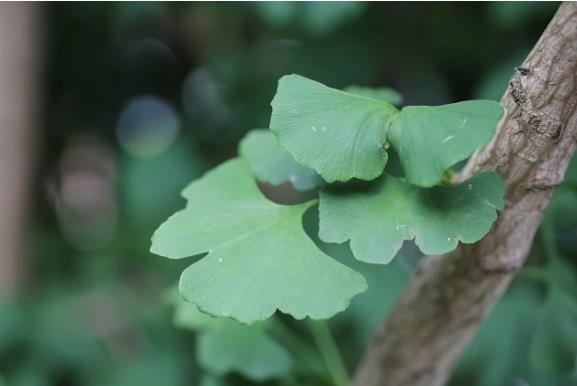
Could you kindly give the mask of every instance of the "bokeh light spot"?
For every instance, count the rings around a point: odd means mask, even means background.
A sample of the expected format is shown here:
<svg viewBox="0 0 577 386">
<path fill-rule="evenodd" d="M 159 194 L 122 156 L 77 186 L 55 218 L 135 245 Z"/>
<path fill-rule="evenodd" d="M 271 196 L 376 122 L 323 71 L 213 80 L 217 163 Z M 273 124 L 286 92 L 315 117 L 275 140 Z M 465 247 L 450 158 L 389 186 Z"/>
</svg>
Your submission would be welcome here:
<svg viewBox="0 0 577 386">
<path fill-rule="evenodd" d="M 152 96 L 138 96 L 129 101 L 123 109 L 119 117 L 116 130 L 118 142 L 124 150 L 133 156 L 140 158 L 150 158 L 163 152 L 169 147 L 176 137 L 180 128 L 180 120 L 176 111 L 169 103 L 158 97 Z"/>
</svg>

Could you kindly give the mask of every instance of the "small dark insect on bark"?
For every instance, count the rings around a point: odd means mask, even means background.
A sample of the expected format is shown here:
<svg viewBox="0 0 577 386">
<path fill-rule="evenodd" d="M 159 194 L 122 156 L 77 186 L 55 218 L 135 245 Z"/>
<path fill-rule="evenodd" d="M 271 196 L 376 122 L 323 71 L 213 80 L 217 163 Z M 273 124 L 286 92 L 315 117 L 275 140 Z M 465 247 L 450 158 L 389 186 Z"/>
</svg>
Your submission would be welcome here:
<svg viewBox="0 0 577 386">
<path fill-rule="evenodd" d="M 518 66 L 520 67 L 516 67 L 516 69 L 521 75 L 525 76 L 530 74 L 531 73 L 531 69 L 529 67 L 523 66 Z"/>
<path fill-rule="evenodd" d="M 509 82 L 510 89 L 511 87 L 510 93 L 514 101 L 517 105 L 520 105 L 525 102 L 526 98 L 525 97 L 523 88 L 519 79 L 513 79 L 513 80 Z"/>
</svg>

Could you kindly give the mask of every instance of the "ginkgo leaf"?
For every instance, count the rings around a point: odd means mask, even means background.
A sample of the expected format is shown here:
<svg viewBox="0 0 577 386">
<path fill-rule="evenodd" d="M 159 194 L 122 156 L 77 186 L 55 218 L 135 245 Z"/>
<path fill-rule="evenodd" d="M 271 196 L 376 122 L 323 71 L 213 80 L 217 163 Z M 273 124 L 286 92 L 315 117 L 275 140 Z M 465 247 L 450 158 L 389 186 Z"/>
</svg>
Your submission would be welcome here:
<svg viewBox="0 0 577 386">
<path fill-rule="evenodd" d="M 239 147 L 241 156 L 247 160 L 253 173 L 258 180 L 273 185 L 278 185 L 288 181 L 298 190 L 308 190 L 316 188 L 322 181 L 319 175 L 313 170 L 300 165 L 296 162 L 289 152 L 280 146 L 274 134 L 270 130 L 258 129 L 249 132 L 242 140 Z"/>
<path fill-rule="evenodd" d="M 392 120 L 387 137 L 388 141 L 397 152 L 405 173 L 407 180 L 412 184 L 424 187 L 430 187 L 435 185 L 441 180 L 445 170 L 456 163 L 469 157 L 472 152 L 489 141 L 495 132 L 496 126 L 502 115 L 502 108 L 498 102 L 485 100 L 475 100 L 433 107 L 423 106 L 411 106 L 403 108 Z"/>
<path fill-rule="evenodd" d="M 199 337 L 199 363 L 205 368 L 211 372 L 221 375 L 231 372 L 238 372 L 253 380 L 260 381 L 284 375 L 290 370 L 292 363 L 291 357 L 285 348 L 268 336 L 260 325 L 245 326 L 231 320 L 228 320 L 213 327 Z"/>
<path fill-rule="evenodd" d="M 392 176 L 385 176 L 363 190 L 347 191 L 323 190 L 320 196 L 320 236 L 324 241 L 341 243 L 350 240 L 350 246 L 356 258 L 363 261 L 373 263 L 388 263 L 396 254 L 405 240 L 414 239 L 421 251 L 427 254 L 438 254 L 445 253 L 455 248 L 459 241 L 470 243 L 477 241 L 487 233 L 496 218 L 496 209 L 503 206 L 504 183 L 497 174 L 489 172 L 478 175 L 458 185 L 447 187 L 437 187 L 428 189 L 418 188 Z"/>
<path fill-rule="evenodd" d="M 248 326 L 227 318 L 215 318 L 203 313 L 194 304 L 179 300 L 175 302 L 176 307 L 174 319 L 177 326 L 194 330 L 200 334 L 197 345 L 197 356 L 200 364 L 211 373 L 222 375 L 232 372 L 239 373 L 255 381 L 259 381 L 282 376 L 288 372 L 292 365 L 292 359 L 290 353 L 283 347 L 269 336 L 266 331 L 267 323 L 258 323 Z"/>
<path fill-rule="evenodd" d="M 337 262 L 319 250 L 302 229 L 302 215 L 314 202 L 291 206 L 283 206 L 267 200 L 258 189 L 244 160 L 236 159 L 221 165 L 187 187 L 182 194 L 188 199 L 187 207 L 172 216 L 153 234 L 151 252 L 172 258 L 182 258 L 208 252 L 202 259 L 188 267 L 181 275 L 179 289 L 185 299 L 196 304 L 204 312 L 217 316 L 229 316 L 245 324 L 268 318 L 278 309 L 299 319 L 309 316 L 314 319 L 326 319 L 346 308 L 352 297 L 366 289 L 366 282 L 360 274 Z"/>
<path fill-rule="evenodd" d="M 358 86 L 353 86 L 345 87 L 344 91 L 356 95 L 368 97 L 374 99 L 383 101 L 397 106 L 401 104 L 403 100 L 403 98 L 401 94 L 395 90 L 387 87 L 377 88 Z"/>
<path fill-rule="evenodd" d="M 271 129 L 276 134 L 280 144 L 289 151 L 298 163 L 315 170 L 328 182 L 345 181 L 355 178 L 366 180 L 371 180 L 381 175 L 387 161 L 387 155 L 383 148 L 386 138 L 386 133 L 390 118 L 398 111 L 395 107 L 386 102 L 364 96 L 356 95 L 328 87 L 318 82 L 296 75 L 288 75 L 280 78 L 277 92 L 272 102 Z"/>
</svg>

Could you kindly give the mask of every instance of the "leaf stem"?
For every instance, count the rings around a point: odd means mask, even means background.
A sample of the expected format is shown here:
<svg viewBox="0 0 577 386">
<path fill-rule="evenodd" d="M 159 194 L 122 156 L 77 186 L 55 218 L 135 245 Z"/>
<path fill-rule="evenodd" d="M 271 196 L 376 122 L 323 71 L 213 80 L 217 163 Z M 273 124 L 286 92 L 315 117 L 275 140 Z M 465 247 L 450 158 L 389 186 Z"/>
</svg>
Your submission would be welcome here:
<svg viewBox="0 0 577 386">
<path fill-rule="evenodd" d="M 270 322 L 271 327 L 271 331 L 292 352 L 298 355 L 300 360 L 296 363 L 302 363 L 318 376 L 326 380 L 330 380 L 330 376 L 327 372 L 320 358 L 317 350 L 307 341 L 297 333 L 288 327 L 283 322 L 273 317 Z"/>
<path fill-rule="evenodd" d="M 442 186 L 450 186 L 454 185 L 453 180 L 454 174 L 455 176 L 455 172 L 452 168 L 447 168 L 445 171 L 439 184 Z"/>
<path fill-rule="evenodd" d="M 350 386 L 350 379 L 343 360 L 327 322 L 308 320 L 308 325 L 329 373 L 333 381 L 335 386 Z"/>
</svg>

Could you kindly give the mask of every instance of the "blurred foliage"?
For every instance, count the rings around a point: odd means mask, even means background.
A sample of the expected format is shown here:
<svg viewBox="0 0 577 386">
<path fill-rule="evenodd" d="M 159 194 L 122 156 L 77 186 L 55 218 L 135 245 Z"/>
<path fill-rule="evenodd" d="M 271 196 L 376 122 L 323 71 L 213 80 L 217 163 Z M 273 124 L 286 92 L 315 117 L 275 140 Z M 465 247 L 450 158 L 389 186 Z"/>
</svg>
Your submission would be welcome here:
<svg viewBox="0 0 577 386">
<path fill-rule="evenodd" d="M 318 220 L 313 209 L 304 218 L 309 234 L 327 254 L 365 274 L 370 290 L 354 299 L 350 309 L 331 320 L 323 329 L 279 315 L 266 330 L 267 338 L 293 358 L 291 370 L 259 383 L 231 363 L 246 353 L 232 350 L 234 329 L 227 329 L 200 361 L 197 350 L 207 339 L 204 331 L 176 327 L 165 294 L 191 259 L 170 263 L 148 252 L 152 231 L 163 219 L 185 204 L 178 194 L 187 183 L 215 165 L 235 155 L 238 142 L 249 129 L 268 127 L 271 101 L 279 76 L 294 72 L 340 88 L 352 85 L 393 88 L 401 92 L 405 104 L 439 104 L 477 97 L 496 99 L 506 90 L 507 81 L 538 38 L 555 11 L 556 3 L 276 3 L 53 3 L 45 5 L 46 38 L 43 129 L 39 139 L 31 228 L 27 237 L 26 276 L 18 297 L 0 301 L 0 385 L 21 386 L 274 385 L 329 386 L 353 371 L 373 330 L 395 299 L 420 256 L 414 245 L 406 245 L 394 265 L 374 267 L 355 261 L 347 245 L 323 244 L 315 235 Z M 547 385 L 576 386 L 575 363 L 577 352 L 577 162 L 573 160 L 565 182 L 555 193 L 527 264 L 462 357 L 452 379 L 451 386 Z M 301 195 L 286 184 L 261 188 L 278 201 L 293 201 Z M 271 372 L 265 362 L 251 365 Z"/>
<path fill-rule="evenodd" d="M 201 312 L 196 305 L 181 300 L 176 289 L 173 294 L 175 307 L 174 324 L 179 327 L 191 329 L 198 332 L 199 336 L 197 344 L 197 358 L 200 364 L 208 371 L 221 376 L 231 372 L 237 372 L 254 381 L 261 381 L 286 375 L 292 366 L 292 358 L 286 349 L 267 335 L 267 329 L 271 323 L 275 323 L 274 319 L 266 322 L 249 325 L 243 325 L 231 319 L 225 318 L 215 318 Z"/>
</svg>

